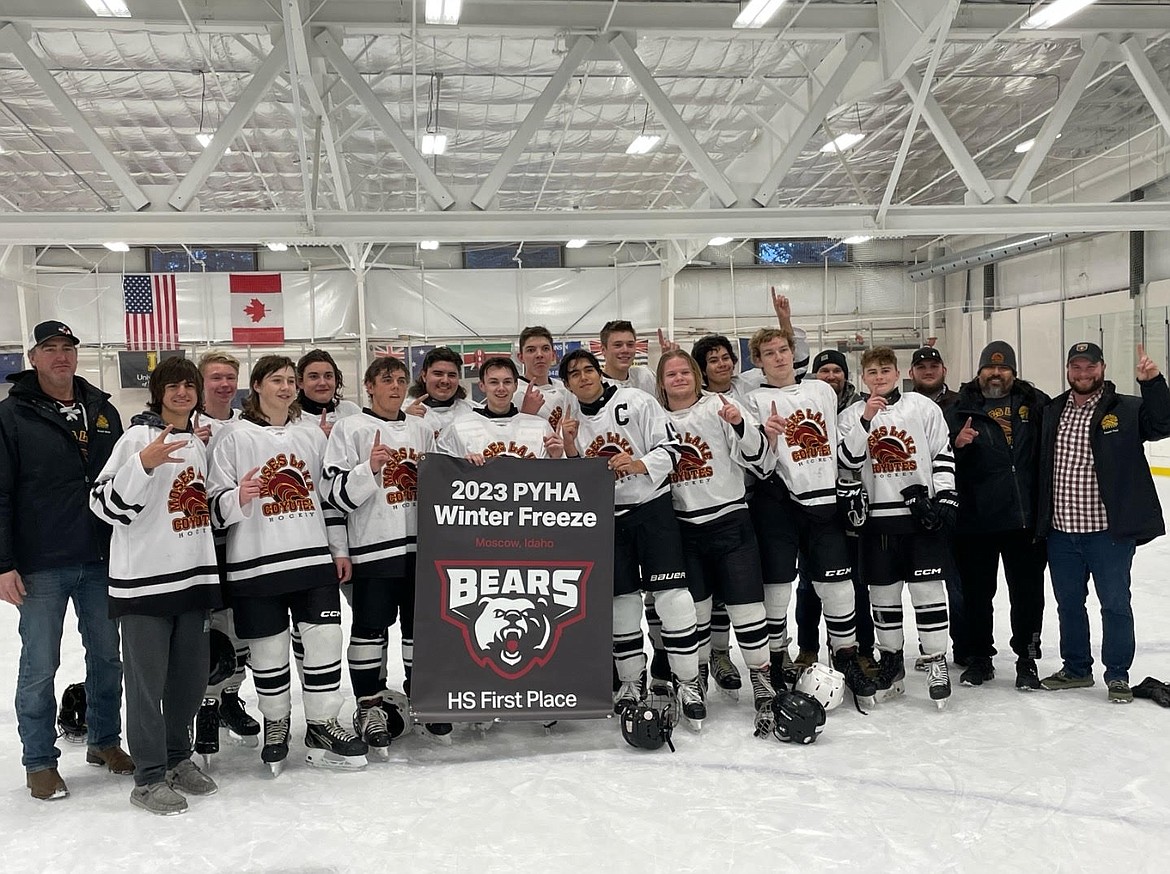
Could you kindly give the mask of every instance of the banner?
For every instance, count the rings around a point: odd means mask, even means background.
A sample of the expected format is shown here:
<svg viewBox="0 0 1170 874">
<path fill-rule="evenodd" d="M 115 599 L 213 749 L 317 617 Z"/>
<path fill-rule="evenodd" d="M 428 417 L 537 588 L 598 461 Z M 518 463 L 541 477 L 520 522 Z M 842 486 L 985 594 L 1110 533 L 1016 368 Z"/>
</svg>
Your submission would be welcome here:
<svg viewBox="0 0 1170 874">
<path fill-rule="evenodd" d="M 281 274 L 230 274 L 229 285 L 232 308 L 232 343 L 244 345 L 279 345 L 284 343 L 284 327 Z"/>
<path fill-rule="evenodd" d="M 602 459 L 535 460 L 499 457 L 480 467 L 453 457 L 430 452 L 419 464 L 419 505 L 412 708 L 423 721 L 548 720 L 605 717 L 612 712 L 612 605 L 614 480 Z"/>
<path fill-rule="evenodd" d="M 14 353 L 6 353 L 0 354 L 0 383 L 5 382 L 10 374 L 21 372 L 26 369 L 24 355 L 23 351 Z"/>
<path fill-rule="evenodd" d="M 187 353 L 181 349 L 176 351 L 144 352 L 118 352 L 120 387 L 126 389 L 148 389 L 150 375 L 160 362 L 174 356 L 185 358 Z"/>
</svg>

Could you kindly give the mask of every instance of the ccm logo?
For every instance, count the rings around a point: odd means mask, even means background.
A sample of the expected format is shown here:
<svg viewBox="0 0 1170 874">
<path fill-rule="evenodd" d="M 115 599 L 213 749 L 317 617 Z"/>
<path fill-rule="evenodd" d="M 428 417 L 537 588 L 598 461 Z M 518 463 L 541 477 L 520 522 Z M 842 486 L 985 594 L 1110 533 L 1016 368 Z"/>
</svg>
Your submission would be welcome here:
<svg viewBox="0 0 1170 874">
<path fill-rule="evenodd" d="M 943 573 L 941 568 L 928 568 L 926 569 L 920 569 L 913 572 L 913 577 L 924 577 Z"/>
<path fill-rule="evenodd" d="M 341 612 L 337 610 L 322 610 L 319 614 L 320 618 L 324 619 L 331 618 L 341 618 Z"/>
<path fill-rule="evenodd" d="M 829 570 L 824 572 L 824 576 L 827 578 L 833 578 L 849 576 L 851 572 L 851 568 L 842 568 L 844 569 Z"/>
</svg>

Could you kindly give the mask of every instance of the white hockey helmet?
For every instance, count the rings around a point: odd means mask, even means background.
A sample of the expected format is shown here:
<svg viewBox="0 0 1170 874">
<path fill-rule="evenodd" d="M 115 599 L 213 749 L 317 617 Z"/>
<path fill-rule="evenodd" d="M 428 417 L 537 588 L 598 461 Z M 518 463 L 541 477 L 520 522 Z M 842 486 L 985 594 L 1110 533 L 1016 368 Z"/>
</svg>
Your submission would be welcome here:
<svg viewBox="0 0 1170 874">
<path fill-rule="evenodd" d="M 831 711 L 844 701 L 845 679 L 844 674 L 825 664 L 817 662 L 804 670 L 796 681 L 795 689 L 811 696 L 821 703 L 826 711 Z"/>
</svg>

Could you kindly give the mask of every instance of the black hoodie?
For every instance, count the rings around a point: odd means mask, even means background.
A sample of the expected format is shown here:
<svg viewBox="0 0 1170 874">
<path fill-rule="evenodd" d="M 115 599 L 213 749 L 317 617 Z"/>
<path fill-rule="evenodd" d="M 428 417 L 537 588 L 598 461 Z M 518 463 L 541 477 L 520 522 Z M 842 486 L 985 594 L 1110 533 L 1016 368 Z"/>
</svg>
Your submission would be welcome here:
<svg viewBox="0 0 1170 874">
<path fill-rule="evenodd" d="M 0 403 L 0 574 L 15 569 L 22 574 L 107 559 L 110 530 L 88 510 L 91 485 L 105 465 L 123 430 L 118 411 L 109 403 L 110 396 L 79 377 L 74 376 L 74 397 L 83 408 L 88 430 L 88 458 L 83 455 L 74 436 L 57 410 L 55 401 L 42 391 L 34 369 L 11 375 L 9 396 Z"/>
</svg>

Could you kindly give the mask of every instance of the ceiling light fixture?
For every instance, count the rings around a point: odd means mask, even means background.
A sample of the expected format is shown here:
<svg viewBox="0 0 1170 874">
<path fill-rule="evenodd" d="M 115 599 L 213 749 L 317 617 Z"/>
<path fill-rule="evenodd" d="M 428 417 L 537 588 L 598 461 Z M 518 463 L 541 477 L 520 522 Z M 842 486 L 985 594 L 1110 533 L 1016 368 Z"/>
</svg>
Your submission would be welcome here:
<svg viewBox="0 0 1170 874">
<path fill-rule="evenodd" d="M 111 17 L 130 18 L 131 14 L 124 0 L 85 0 L 86 4 L 97 17 Z"/>
<path fill-rule="evenodd" d="M 458 24 L 461 14 L 462 0 L 426 0 L 424 16 L 426 24 L 449 25 L 453 26 Z"/>
<path fill-rule="evenodd" d="M 858 132 L 846 132 L 839 135 L 832 140 L 821 147 L 820 151 L 824 153 L 835 153 L 845 151 L 855 146 L 865 139 L 865 134 Z"/>
<path fill-rule="evenodd" d="M 121 253 L 125 253 L 129 252 L 130 248 L 128 244 L 124 242 L 107 242 L 102 245 L 112 252 Z"/>
<path fill-rule="evenodd" d="M 419 248 L 426 250 L 437 250 L 439 247 L 439 241 L 433 240 L 424 240 L 419 243 Z"/>
<path fill-rule="evenodd" d="M 840 241 L 846 245 L 857 245 L 869 242 L 874 238 L 871 236 L 857 235 L 844 238 Z"/>
<path fill-rule="evenodd" d="M 630 143 L 626 150 L 626 154 L 637 155 L 641 155 L 649 153 L 659 144 L 661 137 L 657 135 L 647 134 L 640 134 Z"/>
<path fill-rule="evenodd" d="M 209 132 L 204 131 L 205 106 L 206 96 L 206 72 L 199 70 L 201 78 L 201 95 L 200 110 L 199 131 L 196 135 L 196 138 L 203 148 L 208 148 L 211 144 L 214 138 L 214 134 Z M 231 155 L 231 149 L 225 147 L 224 154 Z"/>
<path fill-rule="evenodd" d="M 265 244 L 269 250 L 273 252 L 284 252 L 288 250 L 288 244 L 280 242 L 269 242 Z"/>
<path fill-rule="evenodd" d="M 733 22 L 732 27 L 740 29 L 749 28 L 761 28 L 770 20 L 786 0 L 751 0 L 742 9 L 739 14 Z"/>
<path fill-rule="evenodd" d="M 440 155 L 445 154 L 447 146 L 448 139 L 447 135 L 439 133 L 426 133 L 422 135 L 421 150 L 423 155 Z"/>
<path fill-rule="evenodd" d="M 576 249 L 585 247 L 589 241 L 585 239 L 572 239 L 566 242 L 565 248 Z"/>
<path fill-rule="evenodd" d="M 732 242 L 733 238 L 722 236 L 712 237 L 708 242 L 708 246 L 722 246 Z"/>
<path fill-rule="evenodd" d="M 1021 24 L 1021 29 L 1045 29 L 1053 26 L 1063 21 L 1095 1 L 1096 0 L 1054 0 L 1033 14 Z"/>
<path fill-rule="evenodd" d="M 1035 138 L 1018 143 L 1014 148 L 1014 152 L 1020 154 L 1028 152 L 1035 144 Z"/>
</svg>

